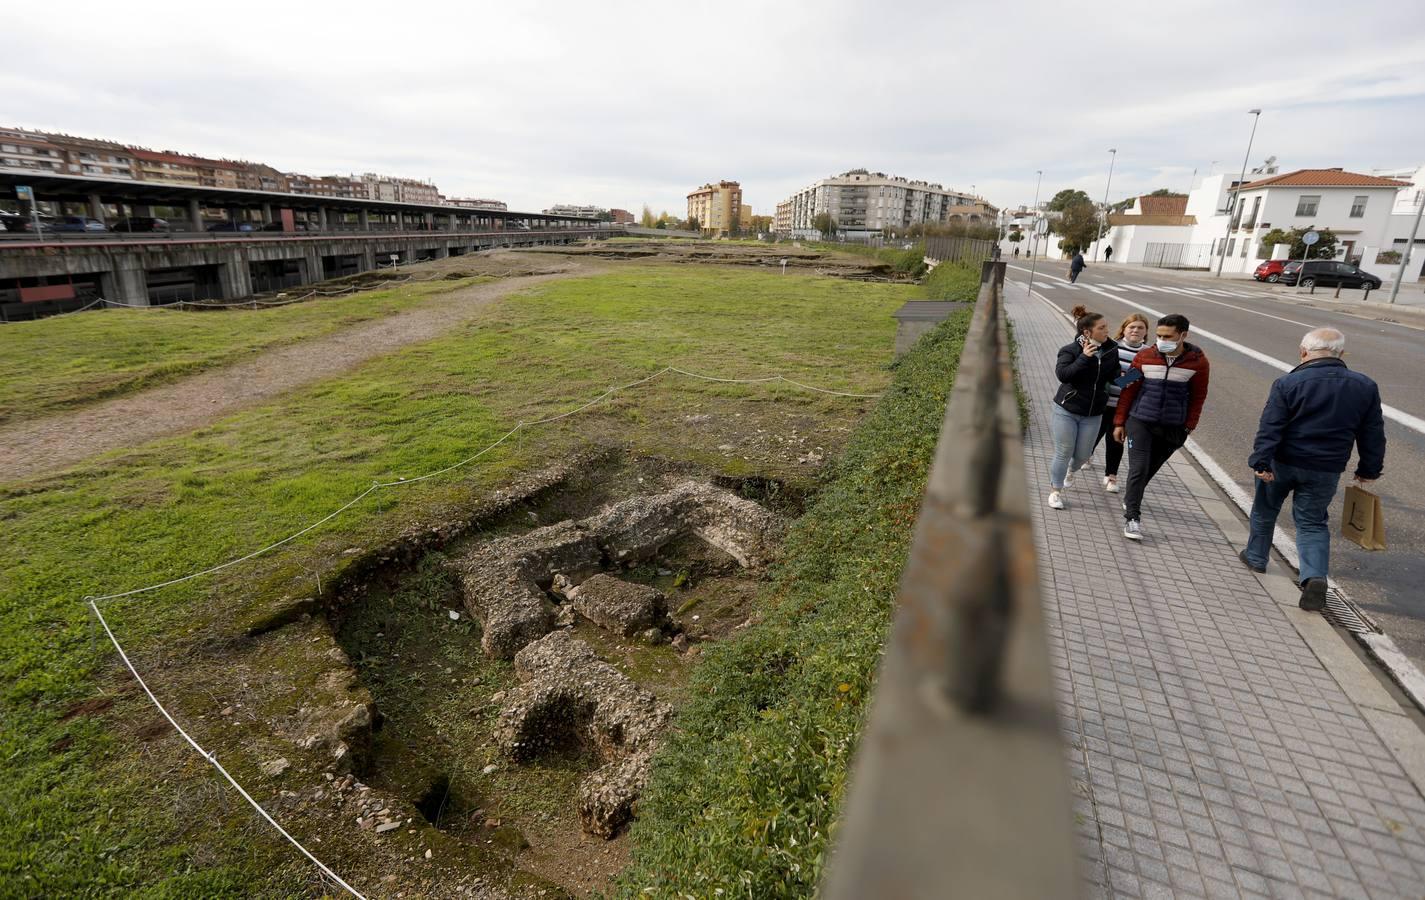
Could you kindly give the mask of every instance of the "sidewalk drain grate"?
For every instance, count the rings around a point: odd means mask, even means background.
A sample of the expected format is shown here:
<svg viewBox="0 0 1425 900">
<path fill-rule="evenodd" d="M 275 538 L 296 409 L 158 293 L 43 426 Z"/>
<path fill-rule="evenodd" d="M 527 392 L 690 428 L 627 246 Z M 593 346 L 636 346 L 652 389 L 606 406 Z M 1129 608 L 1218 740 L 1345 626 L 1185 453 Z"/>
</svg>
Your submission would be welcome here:
<svg viewBox="0 0 1425 900">
<path fill-rule="evenodd" d="M 1333 585 L 1328 587 L 1325 614 L 1333 622 L 1353 634 L 1379 634 L 1382 630 L 1362 611 L 1336 587 Z"/>
</svg>

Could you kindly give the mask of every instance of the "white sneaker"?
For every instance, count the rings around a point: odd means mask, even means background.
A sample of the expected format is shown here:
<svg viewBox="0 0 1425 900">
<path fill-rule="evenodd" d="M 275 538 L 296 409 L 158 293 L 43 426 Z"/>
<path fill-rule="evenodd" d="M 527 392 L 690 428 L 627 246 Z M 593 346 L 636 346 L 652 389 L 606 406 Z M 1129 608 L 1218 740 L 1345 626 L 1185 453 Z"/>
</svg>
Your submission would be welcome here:
<svg viewBox="0 0 1425 900">
<path fill-rule="evenodd" d="M 1073 471 L 1068 471 L 1065 475 L 1063 483 L 1063 489 L 1067 489 L 1072 486 L 1075 472 Z"/>
<path fill-rule="evenodd" d="M 1124 537 L 1136 541 L 1141 541 L 1143 537 L 1140 523 L 1137 519 L 1126 521 L 1123 532 Z"/>
<path fill-rule="evenodd" d="M 1113 493 L 1119 493 L 1119 488 L 1116 477 L 1117 476 L 1104 476 L 1103 481 L 1106 492 Z"/>
<path fill-rule="evenodd" d="M 1055 490 L 1050 492 L 1047 503 L 1050 508 L 1060 510 L 1065 509 L 1065 504 L 1060 491 Z"/>
</svg>

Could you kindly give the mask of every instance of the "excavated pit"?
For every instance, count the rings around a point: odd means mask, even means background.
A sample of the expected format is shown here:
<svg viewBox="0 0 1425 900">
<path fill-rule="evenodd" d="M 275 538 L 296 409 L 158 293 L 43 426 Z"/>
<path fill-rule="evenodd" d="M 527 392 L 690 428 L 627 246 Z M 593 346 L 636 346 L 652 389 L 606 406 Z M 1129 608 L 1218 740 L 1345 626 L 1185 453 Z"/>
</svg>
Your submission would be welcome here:
<svg viewBox="0 0 1425 900">
<path fill-rule="evenodd" d="M 688 465 L 608 454 L 562 472 L 558 478 L 410 551 L 390 551 L 323 600 L 323 611 L 374 707 L 370 732 L 354 771 L 375 791 L 404 800 L 413 812 L 447 835 L 521 862 L 524 853 L 605 853 L 595 849 L 619 835 L 633 815 L 654 753 L 705 641 L 725 639 L 753 620 L 752 600 L 786 522 L 801 513 L 804 497 L 778 479 L 759 476 L 722 477 Z M 530 623 L 506 629 L 490 604 L 511 599 L 533 611 Z"/>
</svg>

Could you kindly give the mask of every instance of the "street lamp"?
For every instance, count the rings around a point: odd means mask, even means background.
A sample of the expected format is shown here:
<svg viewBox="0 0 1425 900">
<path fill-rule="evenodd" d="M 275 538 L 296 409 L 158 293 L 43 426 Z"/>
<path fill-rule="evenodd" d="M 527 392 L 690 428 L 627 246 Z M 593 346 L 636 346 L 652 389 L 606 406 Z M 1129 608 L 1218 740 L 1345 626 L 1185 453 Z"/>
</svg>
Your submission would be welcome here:
<svg viewBox="0 0 1425 900">
<path fill-rule="evenodd" d="M 1107 231 L 1108 219 L 1108 200 L 1112 174 L 1116 157 L 1116 148 L 1110 148 L 1111 160 L 1106 185 L 1103 205 L 1104 209 L 1104 218 L 1103 227 L 1098 230 L 1094 244 L 1094 251 L 1093 258 L 1096 263 L 1098 256 L 1098 248 L 1103 232 Z"/>
<path fill-rule="evenodd" d="M 1038 225 L 1039 204 L 1040 188 L 1042 184 L 1042 170 L 1037 170 L 1037 178 L 1032 220 L 1030 242 L 1031 273 L 1027 290 L 1029 296 L 1033 297 L 1033 286 L 1037 269 L 1037 258 L 1034 253 L 1039 230 Z"/>
<path fill-rule="evenodd" d="M 1229 210 L 1226 230 L 1224 234 L 1215 277 L 1220 277 L 1225 259 L 1227 243 L 1232 230 L 1233 222 L 1232 210 L 1241 214 L 1237 204 L 1240 200 L 1240 190 L 1245 178 L 1245 170 L 1249 159 L 1256 128 L 1262 111 L 1261 109 L 1251 109 L 1247 112 L 1255 116 L 1239 180 L 1237 184 L 1235 199 Z"/>
</svg>

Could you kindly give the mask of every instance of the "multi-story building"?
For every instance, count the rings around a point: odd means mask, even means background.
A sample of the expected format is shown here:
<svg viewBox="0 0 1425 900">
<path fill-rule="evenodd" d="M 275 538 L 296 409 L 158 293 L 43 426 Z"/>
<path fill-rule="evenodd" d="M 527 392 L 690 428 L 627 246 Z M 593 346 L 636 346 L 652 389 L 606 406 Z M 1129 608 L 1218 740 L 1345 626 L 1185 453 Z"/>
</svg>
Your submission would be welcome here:
<svg viewBox="0 0 1425 900">
<path fill-rule="evenodd" d="M 552 215 L 591 218 L 597 218 L 609 212 L 606 208 L 590 205 L 557 204 L 543 211 L 546 215 Z"/>
<path fill-rule="evenodd" d="M 443 198 L 441 202 L 446 205 L 464 208 L 495 210 L 503 211 L 509 209 L 506 202 L 492 199 L 474 198 Z"/>
<path fill-rule="evenodd" d="M 740 228 L 742 201 L 742 191 L 738 182 L 722 180 L 716 183 L 706 184 L 687 195 L 687 219 L 698 219 L 701 230 L 715 237 L 723 236 Z"/>
<path fill-rule="evenodd" d="M 798 236 L 812 237 L 818 234 L 813 223 L 819 214 L 828 213 L 839 231 L 850 236 L 873 236 L 902 230 L 918 224 L 945 224 L 957 218 L 968 221 L 993 221 L 998 211 L 979 197 L 945 188 L 941 184 L 909 179 L 861 169 L 855 169 L 819 181 L 788 198 L 789 210 L 781 215 L 779 229 Z"/>
<path fill-rule="evenodd" d="M 792 230 L 793 212 L 794 203 L 792 199 L 787 199 L 776 204 L 772 227 L 773 233 L 784 234 L 790 234 Z"/>
<path fill-rule="evenodd" d="M 198 159 L 169 151 L 157 151 L 135 148 L 133 151 L 136 173 L 139 180 L 153 181 L 198 186 L 203 184 Z"/>
<path fill-rule="evenodd" d="M 20 129 L 0 129 L 0 168 L 25 170 L 36 173 L 52 174 L 62 174 L 66 172 L 67 158 L 64 148 L 51 140 L 45 135 Z"/>
<path fill-rule="evenodd" d="M 753 213 L 751 207 L 743 203 L 740 208 L 740 213 L 738 221 L 739 227 L 744 232 L 751 229 Z"/>
<path fill-rule="evenodd" d="M 48 139 L 63 149 L 67 156 L 67 173 L 92 177 L 130 179 L 135 178 L 134 163 L 131 149 L 115 142 L 76 137 L 63 134 L 48 134 Z"/>
<path fill-rule="evenodd" d="M 636 220 L 634 215 L 629 211 L 622 209 L 614 208 L 609 210 L 612 217 L 612 222 L 616 224 L 633 224 Z"/>
<path fill-rule="evenodd" d="M 379 175 L 375 173 L 364 173 L 359 180 L 367 186 L 368 196 L 372 199 L 399 202 L 429 204 L 437 204 L 441 201 L 439 191 L 433 183 L 412 179 Z M 354 175 L 352 181 L 358 180 Z"/>
</svg>

